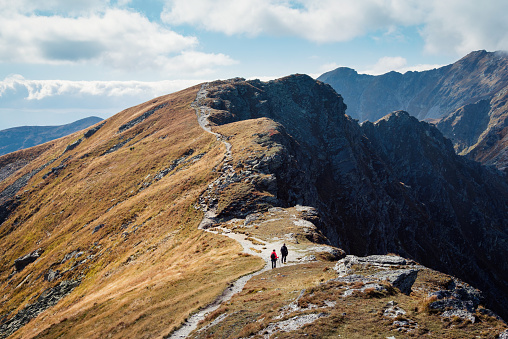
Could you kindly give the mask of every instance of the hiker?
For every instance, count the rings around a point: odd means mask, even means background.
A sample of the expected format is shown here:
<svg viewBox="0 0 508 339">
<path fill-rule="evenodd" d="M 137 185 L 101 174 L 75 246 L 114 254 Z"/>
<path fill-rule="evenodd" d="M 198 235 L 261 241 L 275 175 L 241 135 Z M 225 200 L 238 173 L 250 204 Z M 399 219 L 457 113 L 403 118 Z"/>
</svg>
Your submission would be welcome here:
<svg viewBox="0 0 508 339">
<path fill-rule="evenodd" d="M 276 268 L 276 264 L 278 257 L 276 253 L 275 249 L 274 249 L 270 256 L 272 264 L 272 269 L 275 268 Z"/>
<path fill-rule="evenodd" d="M 285 244 L 286 243 L 284 243 L 280 250 L 281 254 L 281 261 L 282 263 L 286 263 L 286 258 L 288 254 L 288 250 Z"/>
</svg>

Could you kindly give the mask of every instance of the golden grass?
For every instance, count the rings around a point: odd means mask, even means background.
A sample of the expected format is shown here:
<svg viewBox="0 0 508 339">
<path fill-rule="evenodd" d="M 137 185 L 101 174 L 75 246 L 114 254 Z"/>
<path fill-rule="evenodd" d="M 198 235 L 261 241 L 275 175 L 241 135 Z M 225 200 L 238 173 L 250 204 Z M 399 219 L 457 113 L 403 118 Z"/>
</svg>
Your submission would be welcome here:
<svg viewBox="0 0 508 339">
<path fill-rule="evenodd" d="M 38 158 L 1 184 L 5 187 L 18 177 L 56 157 L 61 158 L 32 178 L 19 208 L 1 227 L 0 232 L 5 249 L 0 255 L 0 287 L 3 292 L 0 301 L 0 315 L 13 314 L 31 302 L 45 289 L 53 286 L 61 280 L 50 283 L 41 278 L 49 268 L 67 271 L 61 279 L 81 279 L 82 283 L 68 296 L 15 333 L 12 338 L 45 337 L 103 338 L 108 336 L 141 338 L 166 335 L 192 312 L 212 301 L 233 279 L 263 266 L 262 260 L 251 256 L 238 256 L 242 248 L 233 241 L 196 230 L 203 214 L 193 207 L 199 195 L 218 174 L 211 171 L 223 158 L 224 146 L 198 126 L 194 111 L 189 105 L 195 97 L 198 86 L 126 110 L 108 120 L 105 126 L 73 150 L 60 157 L 67 145 L 82 135 L 78 133 L 55 141 L 44 149 L 38 148 Z M 14 259 L 37 248 L 43 248 L 44 252 L 40 259 L 8 279 Z M 168 102 L 168 106 L 154 113 L 148 120 L 118 135 L 118 127 L 161 102 Z M 152 181 L 155 174 L 168 167 L 190 149 L 195 150 L 191 156 L 206 153 L 199 161 L 180 165 L 159 181 Z M 69 155 L 70 159 L 58 176 L 50 175 L 46 180 L 41 177 Z M 114 153 L 98 156 L 117 142 L 128 138 L 134 138 Z M 82 251 L 83 255 L 60 264 L 63 257 L 73 251 Z M 29 151 L 16 153 L 21 157 Z M 94 233 L 94 227 L 104 225 Z M 1 232 L 13 228 L 10 233 Z"/>
</svg>

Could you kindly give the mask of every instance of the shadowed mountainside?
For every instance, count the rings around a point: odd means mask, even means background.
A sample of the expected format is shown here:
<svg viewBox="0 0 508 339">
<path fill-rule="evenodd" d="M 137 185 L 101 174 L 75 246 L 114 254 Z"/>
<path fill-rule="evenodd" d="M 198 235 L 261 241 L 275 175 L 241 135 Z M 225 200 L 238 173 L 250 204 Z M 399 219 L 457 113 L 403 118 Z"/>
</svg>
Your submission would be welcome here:
<svg viewBox="0 0 508 339">
<path fill-rule="evenodd" d="M 504 171 L 508 163 L 506 133 L 508 110 L 506 106 L 506 94 L 508 90 L 508 57 L 506 52 L 495 52 L 477 51 L 471 53 L 453 64 L 436 69 L 420 72 L 407 72 L 403 74 L 392 72 L 377 76 L 359 74 L 354 70 L 342 67 L 322 75 L 317 79 L 331 85 L 337 92 L 342 94 L 348 106 L 348 114 L 361 121 L 376 121 L 392 111 L 404 110 L 421 120 L 431 119 L 446 137 L 451 139 L 457 152 L 488 165 L 493 165 Z"/>
<path fill-rule="evenodd" d="M 455 155 L 452 145 L 435 127 L 410 116 L 405 112 L 396 112 L 374 124 L 366 123 L 361 126 L 347 116 L 341 96 L 336 94 L 332 88 L 303 75 L 298 75 L 267 83 L 256 81 L 238 81 L 219 83 L 209 90 L 210 105 L 213 109 L 209 120 L 221 125 L 266 116 L 281 125 L 272 132 L 259 137 L 279 144 L 277 152 L 260 164 L 266 173 L 273 173 L 277 183 L 271 190 L 283 207 L 298 204 L 316 207 L 322 219 L 321 230 L 332 244 L 356 255 L 394 252 L 414 259 L 426 265 L 455 275 L 477 285 L 491 295 L 490 301 L 501 311 L 508 300 L 507 271 L 503 258 L 507 255 L 508 189 L 506 178 L 500 172 L 483 167 L 476 163 Z M 221 209 L 222 217 L 241 217 L 250 211 Z M 239 205 L 249 207 L 248 201 Z"/>
<path fill-rule="evenodd" d="M 3 130 L 0 131 L 0 155 L 2 155 L 19 150 L 28 148 L 71 134 L 89 127 L 103 120 L 103 119 L 96 117 L 88 117 L 69 124 L 58 126 L 28 126 L 16 127 Z"/>
<path fill-rule="evenodd" d="M 306 255 L 292 257 L 291 267 L 264 272 L 226 305 L 206 318 L 203 326 L 231 306 L 234 336 L 247 336 L 270 320 L 284 322 L 287 318 L 277 318 L 277 309 L 296 300 L 299 306 L 284 317 L 308 313 L 313 303 L 323 304 L 329 290 L 331 303 L 354 301 L 355 312 L 362 312 L 362 323 L 370 323 L 358 334 L 391 333 L 401 327 L 382 314 L 390 298 L 395 298 L 405 308 L 414 310 L 408 318 L 412 327 L 418 321 L 421 333 L 448 333 L 446 328 L 454 325 L 441 319 L 459 319 L 451 337 L 481 333 L 498 334 L 507 327 L 493 314 L 480 306 L 481 299 L 476 291 L 466 293 L 458 304 L 454 301 L 464 283 L 420 268 L 396 276 L 409 278 L 411 284 L 400 284 L 398 278 L 371 277 L 371 268 L 352 265 L 368 278 L 345 278 L 346 271 L 337 268 L 344 281 L 336 284 L 337 273 L 330 271 L 330 262 L 342 258 L 344 252 L 327 245 L 334 245 L 356 255 L 397 253 L 465 280 L 484 290 L 487 304 L 505 313 L 506 297 L 507 184 L 504 176 L 454 155 L 452 146 L 435 128 L 398 111 L 377 123 L 360 125 L 346 115 L 342 98 L 328 85 L 299 74 L 268 82 L 235 79 L 209 83 L 155 99 L 123 111 L 85 131 L 0 157 L 0 241 L 3 246 L 0 256 L 0 337 L 24 338 L 85 337 L 158 337 L 170 335 L 189 315 L 212 302 L 237 278 L 261 268 L 265 263 L 253 253 L 268 256 L 266 244 L 288 242 L 292 251 L 301 251 Z M 325 314 L 304 319 L 316 321 L 316 332 L 325 323 L 332 336 L 359 324 L 333 311 Z M 246 252 L 232 239 L 202 230 L 198 226 L 245 234 L 254 247 Z M 301 294 L 306 303 L 300 304 L 299 290 L 313 288 L 319 294 Z M 282 292 L 271 284 L 287 277 L 285 288 Z M 340 299 L 345 289 L 351 290 L 352 299 Z M 453 305 L 458 313 L 444 313 Z M 363 312 L 364 308 L 380 310 L 376 313 Z M 432 297 L 428 294 L 442 290 L 441 295 Z M 261 306 L 268 314 L 259 313 L 256 308 Z M 407 269 L 397 264 L 393 269 Z"/>
</svg>

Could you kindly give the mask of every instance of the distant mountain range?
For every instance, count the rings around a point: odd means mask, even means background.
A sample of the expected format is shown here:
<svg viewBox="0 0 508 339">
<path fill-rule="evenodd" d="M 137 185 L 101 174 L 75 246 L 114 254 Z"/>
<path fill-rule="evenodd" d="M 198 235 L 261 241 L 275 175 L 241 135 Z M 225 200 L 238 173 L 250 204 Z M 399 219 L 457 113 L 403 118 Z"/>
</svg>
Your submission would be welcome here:
<svg viewBox="0 0 508 339">
<path fill-rule="evenodd" d="M 488 165 L 492 165 L 502 170 L 506 170 L 508 165 L 508 136 L 508 54 L 504 52 L 495 52 L 477 51 L 471 53 L 453 64 L 436 69 L 420 72 L 408 72 L 404 74 L 392 72 L 377 76 L 359 74 L 353 69 L 342 67 L 322 75 L 317 79 L 329 84 L 342 95 L 347 106 L 347 114 L 361 121 L 376 121 L 392 111 L 404 110 L 421 120 L 428 120 L 435 124 L 442 133 L 453 142 L 456 152 Z"/>
<path fill-rule="evenodd" d="M 103 120 L 98 117 L 86 117 L 88 118 L 81 119 L 72 123 L 58 126 L 28 126 L 16 127 L 3 130 L 0 130 L 0 155 L 7 154 L 19 150 L 24 149 L 41 144 L 71 134 L 75 132 L 89 127 Z"/>
</svg>

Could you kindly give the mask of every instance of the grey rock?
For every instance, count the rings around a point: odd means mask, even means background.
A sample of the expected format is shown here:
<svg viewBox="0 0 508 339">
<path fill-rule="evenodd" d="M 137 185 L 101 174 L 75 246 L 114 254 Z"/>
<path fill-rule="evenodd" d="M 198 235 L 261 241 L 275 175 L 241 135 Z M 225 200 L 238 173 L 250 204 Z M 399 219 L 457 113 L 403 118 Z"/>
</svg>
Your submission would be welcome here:
<svg viewBox="0 0 508 339">
<path fill-rule="evenodd" d="M 0 339 L 6 338 L 12 334 L 31 320 L 50 307 L 55 305 L 65 296 L 72 292 L 72 290 L 80 284 L 80 280 L 72 280 L 70 281 L 64 281 L 52 288 L 46 290 L 38 297 L 36 302 L 28 305 L 6 321 L 0 325 Z"/>
<path fill-rule="evenodd" d="M 47 273 L 44 275 L 44 279 L 49 282 L 51 282 L 60 277 L 60 271 L 58 270 L 54 271 L 50 269 L 49 269 Z"/>
<path fill-rule="evenodd" d="M 95 226 L 93 231 L 92 234 L 96 233 L 97 232 L 105 226 L 105 224 L 100 224 L 96 226 Z"/>
<path fill-rule="evenodd" d="M 21 257 L 15 260 L 14 265 L 16 269 L 16 271 L 20 271 L 24 269 L 27 265 L 34 262 L 39 258 L 43 251 L 42 249 L 38 249 Z"/>
<path fill-rule="evenodd" d="M 441 317 L 458 317 L 464 319 L 464 320 L 468 320 L 472 323 L 474 323 L 476 319 L 475 315 L 467 310 L 461 309 L 455 309 L 451 310 L 448 310 L 442 313 Z"/>
<path fill-rule="evenodd" d="M 399 256 L 387 255 L 369 255 L 371 256 L 362 257 L 358 257 L 358 263 L 362 263 L 380 266 L 393 266 L 404 265 L 408 264 L 408 260 L 404 258 Z"/>
<path fill-rule="evenodd" d="M 398 288 L 401 292 L 407 295 L 411 294 L 411 289 L 417 277 L 418 270 L 408 269 L 403 269 L 399 270 L 391 270 L 380 272 L 370 276 L 370 277 L 375 278 L 381 280 L 385 280 L 391 283 L 394 287 Z"/>
<path fill-rule="evenodd" d="M 118 132 L 119 133 L 123 132 L 131 128 L 147 119 L 149 117 L 158 110 L 166 106 L 168 104 L 161 104 L 147 111 L 141 115 L 123 125 L 119 127 Z"/>
<path fill-rule="evenodd" d="M 87 138 L 91 137 L 94 134 L 101 128 L 105 125 L 106 122 L 104 122 L 100 124 L 92 128 L 91 128 L 84 133 L 84 137 Z"/>
</svg>

